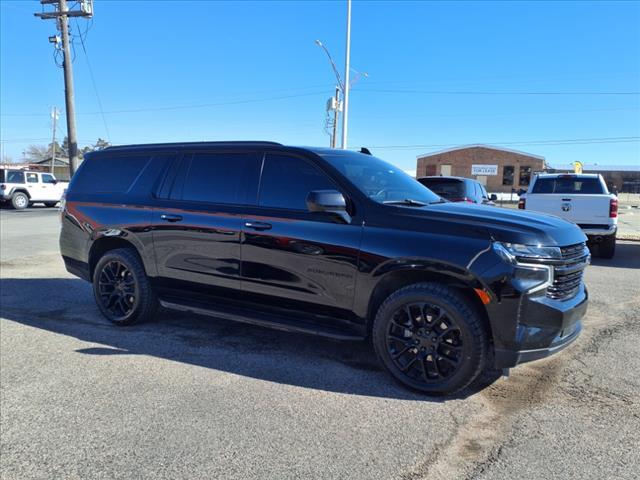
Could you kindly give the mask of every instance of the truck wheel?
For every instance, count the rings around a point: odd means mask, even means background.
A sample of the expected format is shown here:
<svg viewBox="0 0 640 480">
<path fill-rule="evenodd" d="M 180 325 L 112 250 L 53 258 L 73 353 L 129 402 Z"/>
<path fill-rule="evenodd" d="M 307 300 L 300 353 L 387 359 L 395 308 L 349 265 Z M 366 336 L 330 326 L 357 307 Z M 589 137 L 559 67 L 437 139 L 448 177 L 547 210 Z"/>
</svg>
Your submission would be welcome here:
<svg viewBox="0 0 640 480">
<path fill-rule="evenodd" d="M 58 202 L 44 202 L 44 205 L 47 207 L 52 208 L 50 207 L 54 207 L 56 206 Z"/>
<path fill-rule="evenodd" d="M 13 208 L 17 210 L 21 210 L 27 208 L 29 205 L 29 199 L 27 195 L 22 192 L 17 192 L 12 195 L 11 201 Z"/>
<path fill-rule="evenodd" d="M 598 253 L 601 258 L 610 259 L 614 257 L 616 246 L 616 236 L 615 234 L 605 238 L 600 244 L 598 248 L 599 248 Z"/>
<path fill-rule="evenodd" d="M 95 300 L 103 315 L 114 324 L 122 326 L 145 321 L 151 319 L 157 310 L 158 302 L 147 277 L 141 261 L 134 250 L 126 248 L 122 248 L 109 251 L 102 256 L 95 267 L 93 275 L 93 287 Z"/>
<path fill-rule="evenodd" d="M 406 386 L 431 395 L 443 395 L 457 393 L 475 380 L 484 368 L 488 354 L 488 336 L 482 318 L 468 300 L 451 288 L 439 283 L 419 283 L 402 288 L 388 297 L 380 307 L 374 320 L 372 340 L 376 352 L 382 363 L 396 379 Z"/>
</svg>

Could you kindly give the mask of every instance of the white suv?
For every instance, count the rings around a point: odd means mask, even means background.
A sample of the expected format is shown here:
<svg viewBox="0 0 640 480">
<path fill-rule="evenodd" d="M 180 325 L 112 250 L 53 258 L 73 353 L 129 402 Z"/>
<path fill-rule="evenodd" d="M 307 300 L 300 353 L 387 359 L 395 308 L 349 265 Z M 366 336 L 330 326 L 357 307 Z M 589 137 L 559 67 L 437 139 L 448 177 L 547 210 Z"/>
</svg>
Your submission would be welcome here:
<svg viewBox="0 0 640 480">
<path fill-rule="evenodd" d="M 43 203 L 49 207 L 55 206 L 61 199 L 65 190 L 68 186 L 68 182 L 59 182 L 53 174 L 26 170 L 8 169 L 0 169 L 0 202 L 10 202 L 15 209 L 22 209 L 26 208 L 33 203 Z"/>
</svg>

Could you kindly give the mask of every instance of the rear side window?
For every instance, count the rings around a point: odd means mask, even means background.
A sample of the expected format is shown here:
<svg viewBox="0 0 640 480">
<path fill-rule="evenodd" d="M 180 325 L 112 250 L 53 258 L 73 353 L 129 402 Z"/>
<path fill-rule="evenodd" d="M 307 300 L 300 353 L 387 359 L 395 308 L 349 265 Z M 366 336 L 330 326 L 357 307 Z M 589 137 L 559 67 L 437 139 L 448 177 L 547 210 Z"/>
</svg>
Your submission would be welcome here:
<svg viewBox="0 0 640 480">
<path fill-rule="evenodd" d="M 184 181 L 182 193 L 182 200 L 223 204 L 245 204 L 245 193 L 248 175 L 257 163 L 257 158 L 255 154 L 245 153 L 195 153 L 191 158 Z"/>
<path fill-rule="evenodd" d="M 465 197 L 464 190 L 464 182 L 457 180 L 433 179 L 421 179 L 418 181 L 438 195 L 446 199 L 457 198 Z"/>
<path fill-rule="evenodd" d="M 259 206 L 296 210 L 308 210 L 306 202 L 309 192 L 316 190 L 337 190 L 336 185 L 325 174 L 309 163 L 300 158 L 284 155 L 266 155 L 260 183 Z"/>
<path fill-rule="evenodd" d="M 599 178 L 587 177 L 577 177 L 570 176 L 564 177 L 545 178 L 541 177 L 536 180 L 533 188 L 532 193 L 549 194 L 600 194 L 604 193 L 602 186 Z"/>
<path fill-rule="evenodd" d="M 30 183 L 38 183 L 38 175 L 35 173 L 28 173 L 26 174 L 27 182 Z"/>
<path fill-rule="evenodd" d="M 24 183 L 25 181 L 24 172 L 20 171 L 7 171 L 6 174 L 6 183 Z"/>
<path fill-rule="evenodd" d="M 94 193 L 98 194 L 103 193 L 124 193 L 128 191 L 147 165 L 151 157 L 147 155 L 132 155 L 128 156 L 100 156 L 86 160 L 82 165 L 78 173 L 73 179 L 73 192 L 88 194 Z"/>
</svg>

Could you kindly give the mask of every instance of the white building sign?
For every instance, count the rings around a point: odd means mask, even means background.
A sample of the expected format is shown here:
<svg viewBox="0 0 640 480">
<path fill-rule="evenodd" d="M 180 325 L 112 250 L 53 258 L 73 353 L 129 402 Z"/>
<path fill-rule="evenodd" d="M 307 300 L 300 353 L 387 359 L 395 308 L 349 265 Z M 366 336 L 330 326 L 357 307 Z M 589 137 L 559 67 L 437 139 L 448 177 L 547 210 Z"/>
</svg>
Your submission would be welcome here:
<svg viewBox="0 0 640 480">
<path fill-rule="evenodd" d="M 498 165 L 489 165 L 473 164 L 471 170 L 471 175 L 490 176 L 494 176 L 498 174 Z"/>
</svg>

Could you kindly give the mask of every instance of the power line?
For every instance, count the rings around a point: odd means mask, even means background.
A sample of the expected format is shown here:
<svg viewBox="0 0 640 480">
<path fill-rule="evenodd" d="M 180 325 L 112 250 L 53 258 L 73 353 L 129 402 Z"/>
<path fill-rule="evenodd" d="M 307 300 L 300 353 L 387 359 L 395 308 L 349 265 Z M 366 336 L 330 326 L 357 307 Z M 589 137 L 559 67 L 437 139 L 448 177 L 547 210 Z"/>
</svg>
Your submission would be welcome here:
<svg viewBox="0 0 640 480">
<path fill-rule="evenodd" d="M 76 19 L 75 23 L 78 34 L 85 57 L 87 64 L 91 80 L 96 97 L 99 109 L 102 119 L 107 137 L 107 141 L 109 141 L 111 136 L 109 131 L 100 96 L 97 87 L 92 68 L 86 48 L 83 36 L 79 28 L 77 20 Z M 89 32 L 89 25 L 85 31 L 85 35 Z"/>
<path fill-rule="evenodd" d="M 626 92 L 582 91 L 489 91 L 457 91 L 435 90 L 414 90 L 392 89 L 373 89 L 367 88 L 356 90 L 360 93 L 365 93 L 369 92 L 376 93 L 418 94 L 441 95 L 494 95 L 548 96 L 560 96 L 564 95 L 571 96 L 583 95 L 590 96 L 635 96 L 640 95 L 640 92 Z"/>
<path fill-rule="evenodd" d="M 632 143 L 640 141 L 640 136 L 628 136 L 626 137 L 606 137 L 592 138 L 570 139 L 538 140 L 527 141 L 495 142 L 478 142 L 481 144 L 506 146 L 547 145 L 571 145 L 594 144 L 625 143 Z M 431 148 L 443 148 L 460 146 L 459 142 L 458 144 L 425 144 L 403 145 L 386 145 L 372 146 L 368 148 L 405 150 Z"/>
</svg>

